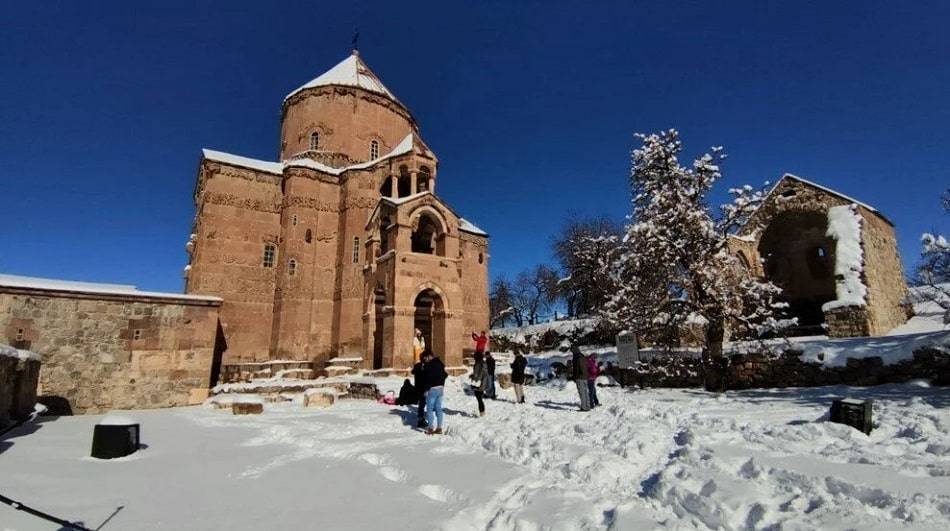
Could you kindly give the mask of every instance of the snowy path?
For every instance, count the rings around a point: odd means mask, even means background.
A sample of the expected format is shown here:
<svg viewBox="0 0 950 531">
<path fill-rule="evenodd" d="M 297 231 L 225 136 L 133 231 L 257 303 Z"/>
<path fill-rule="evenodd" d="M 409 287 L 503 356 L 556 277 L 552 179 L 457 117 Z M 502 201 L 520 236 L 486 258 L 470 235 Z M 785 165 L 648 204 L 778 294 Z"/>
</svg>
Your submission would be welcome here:
<svg viewBox="0 0 950 531">
<path fill-rule="evenodd" d="M 120 508 L 104 529 L 291 529 L 295 528 L 370 529 L 376 528 L 533 530 L 538 529 L 847 529 L 947 529 L 950 519 L 950 390 L 893 385 L 866 389 L 829 388 L 740 392 L 719 396 L 693 390 L 626 391 L 600 388 L 602 406 L 589 413 L 577 412 L 573 386 L 529 387 L 527 405 L 510 403 L 510 392 L 501 391 L 502 400 L 488 402 L 488 416 L 474 417 L 475 403 L 452 378 L 447 389 L 447 435 L 426 436 L 408 427 L 415 418 L 403 409 L 350 400 L 326 410 L 308 410 L 292 405 L 270 406 L 263 416 L 235 417 L 222 411 L 199 408 L 137 412 L 148 448 L 127 460 L 100 462 L 87 458 L 94 416 L 44 421 L 36 431 L 0 441 L 0 492 L 61 516 L 81 519 L 94 528 Z M 834 395 L 875 399 L 875 430 L 869 437 L 843 426 L 819 421 Z M 0 529 L 56 529 L 0 506 Z"/>
</svg>

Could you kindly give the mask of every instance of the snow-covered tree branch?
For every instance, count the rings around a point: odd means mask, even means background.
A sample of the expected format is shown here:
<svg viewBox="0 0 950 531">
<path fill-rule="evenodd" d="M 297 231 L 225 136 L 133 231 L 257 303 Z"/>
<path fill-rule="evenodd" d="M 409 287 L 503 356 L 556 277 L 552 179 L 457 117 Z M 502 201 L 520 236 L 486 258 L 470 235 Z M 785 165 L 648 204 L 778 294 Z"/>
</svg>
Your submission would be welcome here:
<svg viewBox="0 0 950 531">
<path fill-rule="evenodd" d="M 637 136 L 643 144 L 632 153 L 631 187 L 633 194 L 632 220 L 605 270 L 612 282 L 613 295 L 602 309 L 602 316 L 615 326 L 656 337 L 677 337 L 677 328 L 686 323 L 702 323 L 705 332 L 704 361 L 707 368 L 707 387 L 715 390 L 723 386 L 718 372 L 727 328 L 732 335 L 758 335 L 782 325 L 774 316 L 782 305 L 777 299 L 781 290 L 773 284 L 750 277 L 728 248 L 728 236 L 745 223 L 763 200 L 765 194 L 748 186 L 732 190 L 733 202 L 721 207 L 719 216 L 713 217 L 708 206 L 708 195 L 721 176 L 720 164 L 725 158 L 721 148 L 715 148 L 695 160 L 689 168 L 678 162 L 682 147 L 677 131 Z"/>
</svg>

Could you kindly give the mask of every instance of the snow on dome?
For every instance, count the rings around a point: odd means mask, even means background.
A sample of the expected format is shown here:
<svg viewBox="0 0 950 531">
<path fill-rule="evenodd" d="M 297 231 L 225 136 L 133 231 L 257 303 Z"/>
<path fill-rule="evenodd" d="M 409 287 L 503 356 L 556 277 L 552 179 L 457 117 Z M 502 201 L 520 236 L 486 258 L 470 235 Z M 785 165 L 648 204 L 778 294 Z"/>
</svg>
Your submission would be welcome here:
<svg viewBox="0 0 950 531">
<path fill-rule="evenodd" d="M 301 91 L 306 89 L 320 86 L 339 85 L 358 87 L 368 91 L 383 95 L 397 102 L 398 100 L 382 83 L 378 78 L 359 57 L 355 50 L 351 55 L 321 75 L 288 94 L 285 98 L 285 102 L 290 98 Z"/>
<path fill-rule="evenodd" d="M 129 417 L 109 412 L 104 418 L 97 422 L 97 425 L 110 426 L 126 426 L 139 424 L 139 422 Z"/>
</svg>

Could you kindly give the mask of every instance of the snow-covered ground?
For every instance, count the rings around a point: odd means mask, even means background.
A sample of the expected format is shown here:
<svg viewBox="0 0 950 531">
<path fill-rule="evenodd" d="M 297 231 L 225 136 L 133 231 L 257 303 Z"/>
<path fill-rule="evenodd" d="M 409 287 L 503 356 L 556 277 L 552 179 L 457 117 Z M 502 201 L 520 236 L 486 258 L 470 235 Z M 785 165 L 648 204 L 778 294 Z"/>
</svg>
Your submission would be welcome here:
<svg viewBox="0 0 950 531">
<path fill-rule="evenodd" d="M 460 379 L 451 378 L 446 389 L 447 435 L 430 437 L 412 429 L 414 415 L 405 408 L 347 399 L 328 409 L 306 409 L 294 404 L 269 404 L 261 416 L 237 416 L 208 406 L 124 413 L 142 422 L 142 441 L 149 446 L 128 458 L 101 462 L 88 457 L 96 416 L 63 417 L 21 427 L 0 440 L 0 493 L 92 528 L 113 529 L 485 529 L 506 530 L 567 529 L 903 529 L 950 529 L 950 390 L 916 384 L 874 387 L 765 390 L 712 394 L 697 390 L 598 390 L 603 406 L 589 413 L 578 412 L 574 386 L 557 383 L 526 388 L 529 404 L 513 404 L 510 391 L 500 391 L 501 400 L 489 401 L 487 417 L 474 417 L 475 400 L 465 394 Z M 869 435 L 822 420 L 833 397 L 873 398 L 876 429 Z M 58 527 L 0 505 L 0 529 L 38 530 Z M 385 380 L 386 388 L 398 387 L 400 380 Z"/>
</svg>

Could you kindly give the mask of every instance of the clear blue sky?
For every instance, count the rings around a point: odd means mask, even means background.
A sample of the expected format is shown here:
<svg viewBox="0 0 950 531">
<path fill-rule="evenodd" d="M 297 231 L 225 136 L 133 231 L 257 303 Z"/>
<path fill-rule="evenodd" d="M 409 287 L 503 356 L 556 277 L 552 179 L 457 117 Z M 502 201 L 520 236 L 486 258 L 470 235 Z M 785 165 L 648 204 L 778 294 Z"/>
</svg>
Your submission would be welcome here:
<svg viewBox="0 0 950 531">
<path fill-rule="evenodd" d="M 937 198 L 950 182 L 950 2 L 675 2 L 562 3 L 462 2 L 165 2 L 149 8 L 137 2 L 5 2 L 0 23 L 0 272 L 71 279 L 133 283 L 145 288 L 178 291 L 194 209 L 191 197 L 201 147 L 272 160 L 277 153 L 280 104 L 285 94 L 345 58 L 356 26 L 363 58 L 420 120 L 423 136 L 441 159 L 438 192 L 461 213 L 491 233 L 492 274 L 514 272 L 550 257 L 550 239 L 568 213 L 604 214 L 621 219 L 629 210 L 627 179 L 633 132 L 677 127 L 691 155 L 718 144 L 730 154 L 722 187 L 774 180 L 785 171 L 804 176 L 876 206 L 896 223 L 905 265 L 915 264 L 921 231 L 948 229 Z"/>
</svg>

